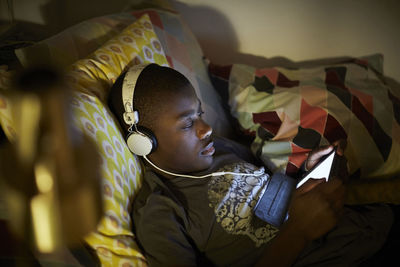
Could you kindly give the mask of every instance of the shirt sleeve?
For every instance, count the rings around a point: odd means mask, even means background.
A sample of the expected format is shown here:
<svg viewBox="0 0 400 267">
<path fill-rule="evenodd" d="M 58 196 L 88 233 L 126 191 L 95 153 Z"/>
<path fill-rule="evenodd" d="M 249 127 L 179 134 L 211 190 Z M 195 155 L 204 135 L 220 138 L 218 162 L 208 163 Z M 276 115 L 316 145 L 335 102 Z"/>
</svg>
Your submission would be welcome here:
<svg viewBox="0 0 400 267">
<path fill-rule="evenodd" d="M 187 232 L 188 224 L 185 211 L 171 199 L 165 196 L 154 194 L 147 199 L 145 206 L 135 211 L 134 215 L 134 219 L 137 237 L 150 266 L 197 266 L 197 252 L 193 243 Z"/>
</svg>

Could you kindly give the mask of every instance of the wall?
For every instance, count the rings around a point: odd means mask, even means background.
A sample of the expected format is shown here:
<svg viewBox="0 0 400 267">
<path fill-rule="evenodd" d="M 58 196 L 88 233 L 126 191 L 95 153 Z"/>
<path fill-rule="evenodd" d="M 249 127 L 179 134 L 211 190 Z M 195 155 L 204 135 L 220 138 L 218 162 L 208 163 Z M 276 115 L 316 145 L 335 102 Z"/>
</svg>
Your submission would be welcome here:
<svg viewBox="0 0 400 267">
<path fill-rule="evenodd" d="M 298 0 L 294 1 L 284 0 L 217 0 L 178 0 L 175 4 L 197 36 L 205 52 L 213 61 L 224 62 L 241 61 L 239 62 L 254 61 L 259 65 L 266 62 L 256 56 L 266 57 L 278 64 L 287 61 L 301 61 L 344 56 L 361 56 L 376 53 L 384 53 L 384 73 L 400 82 L 400 1 L 392 0 L 337 0 L 333 1 L 309 0 Z"/>
<path fill-rule="evenodd" d="M 381 52 L 385 57 L 384 66 L 386 75 L 400 81 L 400 1 L 394 0 L 207 0 L 171 0 L 184 17 L 198 38 L 207 56 L 216 63 L 228 63 L 233 62 L 250 63 L 260 66 L 267 64 L 281 64 L 325 58 L 347 56 L 360 56 Z M 53 34 L 75 23 L 91 17 L 112 13 L 121 10 L 130 3 L 140 1 L 138 0 L 14 0 L 14 13 L 16 20 L 32 23 L 31 30 L 41 28 L 39 33 Z M 0 19 L 7 14 L 2 10 Z M 6 0 L 0 0 L 3 8 Z"/>
</svg>

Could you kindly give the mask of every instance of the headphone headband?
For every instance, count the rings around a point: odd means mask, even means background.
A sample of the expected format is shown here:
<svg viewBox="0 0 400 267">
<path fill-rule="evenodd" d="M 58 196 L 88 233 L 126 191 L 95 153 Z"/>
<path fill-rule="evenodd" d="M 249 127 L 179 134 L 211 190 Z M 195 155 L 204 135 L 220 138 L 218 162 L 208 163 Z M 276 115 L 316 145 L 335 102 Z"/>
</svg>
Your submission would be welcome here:
<svg viewBox="0 0 400 267">
<path fill-rule="evenodd" d="M 133 110 L 133 100 L 135 88 L 138 79 L 143 70 L 150 64 L 138 64 L 140 65 L 135 65 L 129 68 L 125 75 L 123 82 L 122 89 L 122 99 L 125 112 L 124 111 L 123 117 L 126 124 L 130 125 L 137 124 L 139 120 L 139 116 L 137 111 Z"/>
</svg>

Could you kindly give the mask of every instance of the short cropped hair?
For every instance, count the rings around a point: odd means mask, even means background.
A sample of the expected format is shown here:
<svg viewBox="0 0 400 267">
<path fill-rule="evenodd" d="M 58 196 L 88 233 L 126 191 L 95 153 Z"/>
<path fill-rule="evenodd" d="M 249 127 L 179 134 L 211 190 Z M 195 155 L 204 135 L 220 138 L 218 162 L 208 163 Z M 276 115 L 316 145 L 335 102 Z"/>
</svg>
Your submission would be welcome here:
<svg viewBox="0 0 400 267">
<path fill-rule="evenodd" d="M 138 125 L 152 130 L 154 129 L 154 125 L 157 121 L 161 103 L 164 103 L 165 95 L 182 91 L 183 90 L 187 90 L 187 87 L 191 85 L 188 79 L 179 72 L 171 68 L 160 66 L 156 64 L 149 64 L 140 74 L 136 84 L 133 101 L 134 110 L 137 110 L 139 114 L 139 121 Z M 126 135 L 129 127 L 124 121 L 123 118 L 124 109 L 122 99 L 122 87 L 126 72 L 123 72 L 117 79 L 111 88 L 108 100 L 108 104 L 111 111 L 117 118 Z"/>
</svg>

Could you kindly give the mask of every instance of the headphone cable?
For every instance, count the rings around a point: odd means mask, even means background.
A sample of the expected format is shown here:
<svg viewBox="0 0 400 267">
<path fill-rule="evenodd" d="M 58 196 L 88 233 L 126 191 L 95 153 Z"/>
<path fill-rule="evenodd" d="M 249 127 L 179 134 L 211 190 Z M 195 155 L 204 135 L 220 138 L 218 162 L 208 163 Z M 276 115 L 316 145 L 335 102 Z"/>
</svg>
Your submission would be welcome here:
<svg viewBox="0 0 400 267">
<path fill-rule="evenodd" d="M 167 171 L 157 166 L 152 162 L 148 159 L 146 155 L 142 156 L 151 166 L 160 171 L 166 174 L 185 178 L 198 179 L 203 179 L 203 178 L 219 176 L 230 174 L 231 175 L 250 176 L 259 176 L 264 175 L 265 171 L 264 167 L 261 167 L 257 170 L 252 173 L 229 172 L 215 172 L 208 174 L 200 176 L 189 175 L 183 174 L 179 174 Z"/>
</svg>

